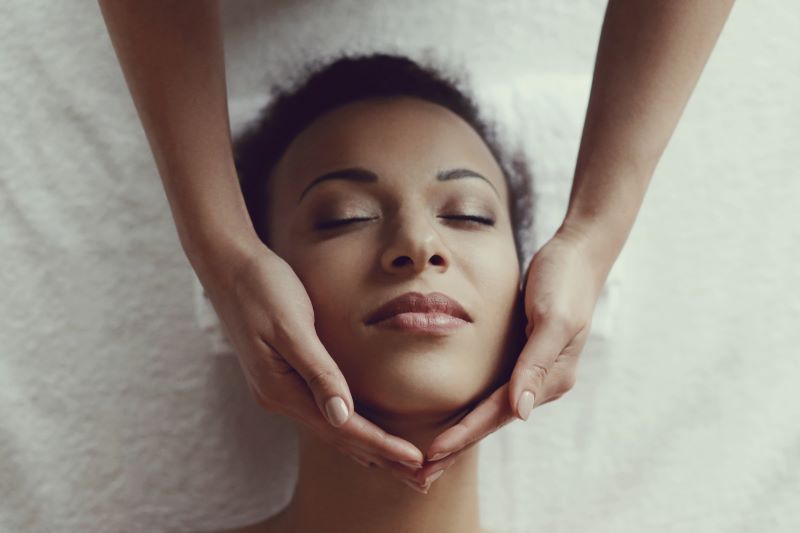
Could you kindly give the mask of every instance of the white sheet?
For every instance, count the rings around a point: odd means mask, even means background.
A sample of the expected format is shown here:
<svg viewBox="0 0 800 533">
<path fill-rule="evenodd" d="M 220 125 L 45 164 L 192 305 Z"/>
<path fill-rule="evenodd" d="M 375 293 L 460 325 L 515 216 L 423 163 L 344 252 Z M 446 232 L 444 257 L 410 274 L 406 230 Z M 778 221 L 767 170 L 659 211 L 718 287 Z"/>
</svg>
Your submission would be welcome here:
<svg viewBox="0 0 800 533">
<path fill-rule="evenodd" d="M 261 411 L 249 398 L 235 359 L 214 341 L 214 324 L 179 245 L 160 182 L 95 2 L 61 3 L 16 0 L 0 6 L 0 117 L 4 132 L 0 140 L 0 456 L 0 530 L 4 532 L 144 532 L 206 530 L 251 522 L 271 514 L 289 498 L 296 457 L 289 422 Z M 761 1 L 738 3 L 652 182 L 636 224 L 607 284 L 572 392 L 482 443 L 481 496 L 485 524 L 505 531 L 596 532 L 791 532 L 800 529 L 800 404 L 792 394 L 800 374 L 798 351 L 800 228 L 796 214 L 800 199 L 798 140 L 800 56 L 793 42 L 800 9 Z M 526 144 L 538 179 L 536 249 L 553 231 L 566 204 L 604 2 L 356 2 L 224 2 L 229 85 L 235 124 L 266 94 L 266 79 L 281 79 L 301 59 L 338 50 L 400 49 L 421 58 L 428 48 L 445 62 L 470 68 L 483 105 L 493 110 L 510 137 Z"/>
</svg>

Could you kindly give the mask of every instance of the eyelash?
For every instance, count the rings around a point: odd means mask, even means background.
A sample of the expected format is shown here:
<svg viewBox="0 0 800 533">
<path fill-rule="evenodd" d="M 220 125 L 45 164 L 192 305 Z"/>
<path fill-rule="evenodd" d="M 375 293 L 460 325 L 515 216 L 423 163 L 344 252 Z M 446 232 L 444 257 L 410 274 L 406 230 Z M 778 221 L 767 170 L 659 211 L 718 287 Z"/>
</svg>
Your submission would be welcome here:
<svg viewBox="0 0 800 533">
<path fill-rule="evenodd" d="M 495 221 L 491 219 L 474 215 L 452 215 L 439 217 L 450 220 L 460 220 L 488 226 L 494 226 Z M 331 229 L 356 222 L 372 220 L 371 218 L 360 217 L 360 218 L 339 219 L 337 220 L 324 221 L 316 225 L 316 229 Z"/>
<path fill-rule="evenodd" d="M 490 226 L 494 226 L 495 222 L 493 219 L 491 219 L 475 215 L 453 215 L 451 216 L 442 216 L 442 218 L 449 219 L 461 220 L 479 223 L 480 224 Z"/>
</svg>

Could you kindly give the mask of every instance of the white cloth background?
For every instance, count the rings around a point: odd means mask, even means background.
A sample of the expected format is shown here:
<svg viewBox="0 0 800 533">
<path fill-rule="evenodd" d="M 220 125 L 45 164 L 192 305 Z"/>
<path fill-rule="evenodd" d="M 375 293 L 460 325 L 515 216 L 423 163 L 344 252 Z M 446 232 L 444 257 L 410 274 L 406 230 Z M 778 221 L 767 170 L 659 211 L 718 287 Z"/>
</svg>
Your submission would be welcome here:
<svg viewBox="0 0 800 533">
<path fill-rule="evenodd" d="M 237 361 L 216 338 L 214 321 L 179 245 L 161 183 L 95 2 L 16 1 L 0 5 L 0 188 L 0 531 L 5 532 L 149 532 L 205 530 L 251 522 L 273 513 L 289 499 L 295 474 L 294 438 L 289 422 L 260 410 L 249 397 Z M 577 386 L 565 397 L 535 410 L 528 422 L 511 424 L 482 443 L 481 500 L 485 525 L 509 532 L 788 532 L 800 529 L 800 404 L 792 393 L 800 375 L 800 313 L 799 132 L 800 53 L 793 43 L 800 28 L 800 8 L 761 0 L 737 4 L 655 174 L 636 223 L 605 287 L 579 367 Z M 600 1 L 324 2 L 223 2 L 231 113 L 234 128 L 264 101 L 270 80 L 283 80 L 303 60 L 340 51 L 394 51 L 470 72 L 478 101 L 500 125 L 509 142 L 524 145 L 536 176 L 536 226 L 528 256 L 551 235 L 566 207 L 604 5 Z"/>
</svg>

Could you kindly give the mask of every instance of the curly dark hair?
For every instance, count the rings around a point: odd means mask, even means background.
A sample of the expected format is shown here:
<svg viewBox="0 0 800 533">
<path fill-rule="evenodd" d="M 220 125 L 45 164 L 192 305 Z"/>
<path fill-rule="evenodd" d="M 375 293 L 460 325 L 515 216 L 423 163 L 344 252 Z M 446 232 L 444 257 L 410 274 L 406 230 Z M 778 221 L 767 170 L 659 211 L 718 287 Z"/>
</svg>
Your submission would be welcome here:
<svg viewBox="0 0 800 533">
<path fill-rule="evenodd" d="M 424 67 L 405 56 L 378 53 L 367 55 L 344 55 L 328 63 L 319 59 L 307 63 L 300 83 L 289 89 L 271 87 L 271 100 L 234 140 L 233 145 L 235 164 L 247 209 L 259 238 L 268 246 L 268 215 L 266 204 L 268 179 L 278 162 L 293 140 L 318 117 L 333 109 L 355 101 L 386 97 L 415 97 L 443 106 L 461 117 L 477 132 L 489 149 L 503 172 L 509 191 L 509 210 L 520 271 L 524 269 L 524 233 L 530 230 L 532 214 L 532 180 L 523 154 L 507 157 L 497 142 L 495 127 L 481 117 L 473 100 L 461 88 L 461 81 L 444 75 L 433 67 Z"/>
</svg>

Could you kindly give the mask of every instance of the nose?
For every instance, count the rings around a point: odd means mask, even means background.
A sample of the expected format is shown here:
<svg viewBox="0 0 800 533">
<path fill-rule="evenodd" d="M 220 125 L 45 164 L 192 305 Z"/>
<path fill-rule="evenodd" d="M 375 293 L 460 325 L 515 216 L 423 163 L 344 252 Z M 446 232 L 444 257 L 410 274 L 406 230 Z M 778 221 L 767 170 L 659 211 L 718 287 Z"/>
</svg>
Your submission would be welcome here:
<svg viewBox="0 0 800 533">
<path fill-rule="evenodd" d="M 441 271 L 446 271 L 450 263 L 450 255 L 436 227 L 429 221 L 427 216 L 418 213 L 414 215 L 409 214 L 399 215 L 388 245 L 382 254 L 381 261 L 384 271 L 394 274 L 412 272 L 416 274 L 422 272 L 431 265 Z"/>
</svg>

